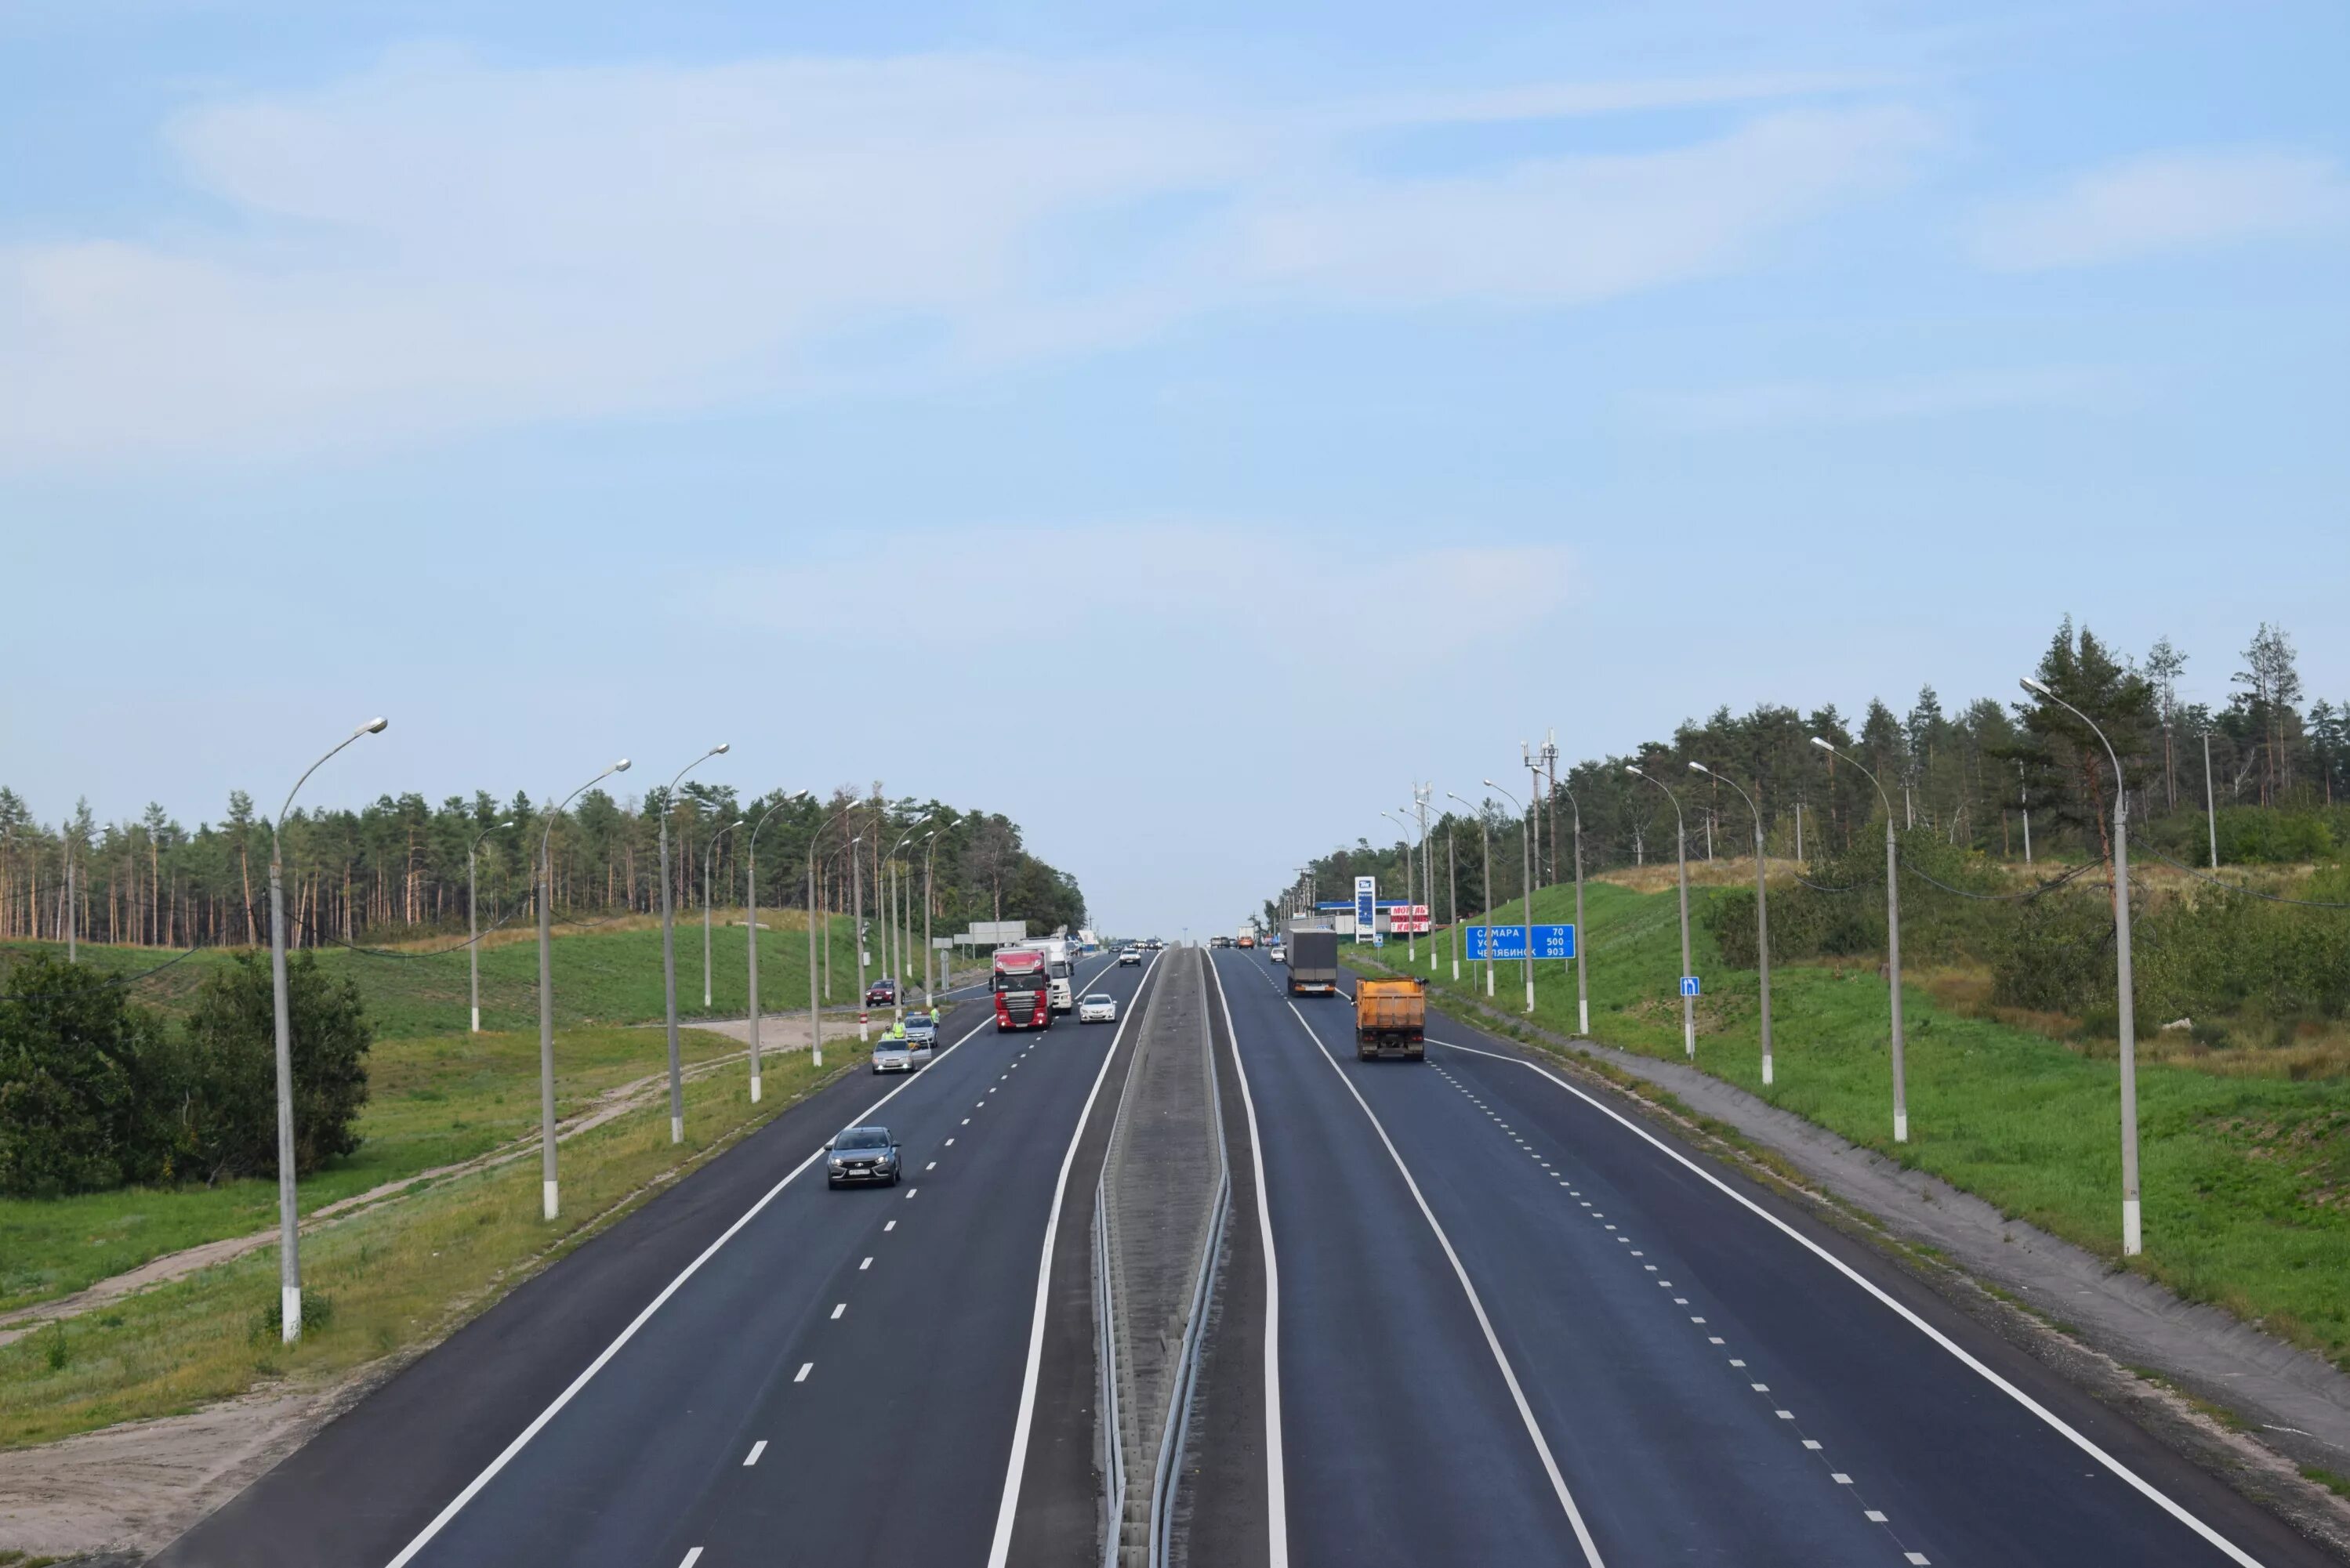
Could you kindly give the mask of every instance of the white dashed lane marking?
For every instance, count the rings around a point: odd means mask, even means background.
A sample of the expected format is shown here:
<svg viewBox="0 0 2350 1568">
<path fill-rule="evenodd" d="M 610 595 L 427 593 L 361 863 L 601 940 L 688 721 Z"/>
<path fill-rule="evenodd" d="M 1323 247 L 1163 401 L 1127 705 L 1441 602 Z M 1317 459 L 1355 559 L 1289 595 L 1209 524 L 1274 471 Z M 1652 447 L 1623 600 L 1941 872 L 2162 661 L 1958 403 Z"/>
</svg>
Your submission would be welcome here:
<svg viewBox="0 0 2350 1568">
<path fill-rule="evenodd" d="M 872 1256 L 866 1256 L 859 1264 L 859 1272 L 864 1272 L 869 1269 L 873 1261 Z"/>
<path fill-rule="evenodd" d="M 813 1363 L 809 1362 L 802 1364 L 795 1376 L 794 1380 L 795 1384 L 805 1382 L 812 1370 Z"/>
<path fill-rule="evenodd" d="M 746 1468 L 755 1465 L 767 1445 L 767 1440 L 762 1439 L 754 1443 L 742 1464 Z"/>
<path fill-rule="evenodd" d="M 1450 1070 L 1440 1065 L 1438 1073 L 1487 1116 L 1548 1175 L 1555 1177 L 1555 1169 L 1484 1102 L 1470 1091 Z M 1605 1212 L 1595 1208 L 1567 1179 L 1559 1178 L 1556 1182 L 1596 1220 L 1605 1221 Z M 1864 1517 L 1870 1522 L 1890 1529 L 1888 1516 L 1879 1510 L 1863 1508 Z M 1849 1473 L 1829 1469 L 1828 1476 L 1835 1486 L 1857 1489 Z M 1804 1451 L 1825 1458 L 1822 1442 L 1806 1437 L 1799 1438 Z M 1924 1566 L 1930 1561 L 1925 1554 L 1903 1548 L 1905 1563 Z M 1769 1384 L 1750 1380 L 1749 1386 L 1754 1394 L 1770 1394 Z M 1791 1410 L 1773 1408 L 1775 1418 L 1793 1423 L 1796 1418 Z M 1748 1364 L 1742 1357 L 1724 1357 L 1731 1369 L 1744 1369 Z M 1690 1304 L 1688 1296 L 1673 1295 L 1670 1302 L 1680 1308 Z M 1708 1345 L 1723 1347 L 1725 1340 L 1720 1335 L 1707 1334 Z M 1656 1282 L 1660 1289 L 1672 1290 L 1674 1282 L 1661 1277 Z M 1691 1314 L 1688 1320 L 1694 1325 L 1706 1325 L 1706 1317 Z M 1643 1263 L 1643 1272 L 1659 1272 L 1658 1264 Z M 1615 1240 L 1628 1246 L 1631 1237 L 1617 1233 Z M 1644 1250 L 1633 1249 L 1628 1255 L 1634 1258 L 1645 1257 Z M 1603 1229 L 1608 1232 L 1618 1232 L 1617 1225 L 1607 1222 Z"/>
</svg>

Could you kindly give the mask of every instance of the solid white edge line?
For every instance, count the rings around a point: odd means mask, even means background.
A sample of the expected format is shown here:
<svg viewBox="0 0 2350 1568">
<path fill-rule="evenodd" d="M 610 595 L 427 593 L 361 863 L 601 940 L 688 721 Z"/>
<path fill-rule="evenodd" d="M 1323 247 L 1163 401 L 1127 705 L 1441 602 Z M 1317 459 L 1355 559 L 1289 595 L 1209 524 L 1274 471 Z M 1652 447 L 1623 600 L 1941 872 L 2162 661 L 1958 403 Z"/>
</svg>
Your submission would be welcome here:
<svg viewBox="0 0 2350 1568">
<path fill-rule="evenodd" d="M 1028 1349 L 1006 1477 L 988 1560 L 989 1568 L 1005 1568 L 1015 1518 L 1038 1383 L 1056 1231 L 1075 1156 L 1090 1116 L 1090 1113 L 1132 1013 L 1119 1024 L 1087 1097 L 1060 1166 L 1044 1231 Z M 1155 954 L 1138 980 L 1136 998 L 1155 969 L 1159 955 Z"/>
<path fill-rule="evenodd" d="M 1288 1568 L 1284 1458 L 1279 1368 L 1279 1280 L 1262 1143 L 1254 1105 L 1220 971 L 1211 953 L 1209 962 L 1227 1028 L 1249 1130 L 1261 1244 L 1264 1260 L 1265 1294 L 1263 1366 L 1270 1568 Z"/>
<path fill-rule="evenodd" d="M 492 1480 L 569 1403 L 692 1275 L 827 1151 L 822 1145 L 784 1176 L 685 1267 L 629 1324 L 617 1337 L 387 1564 L 387 1568 L 405 1568 Z M 923 1078 L 914 1075 L 858 1113 L 855 1120 L 858 1123 Z M 993 1021 L 991 1013 L 933 1059 L 933 1066 Z"/>
<path fill-rule="evenodd" d="M 2157 1504 L 2243 1568 L 2263 1568 L 2259 1560 L 2248 1554 L 2090 1439 L 1822 1246 L 1627 1116 L 1535 1062 L 1503 1053 L 1430 1039 L 1430 1044 L 1522 1066 L 1555 1083 L 1630 1131 L 1814 1254 L 1971 1370 L 2014 1400 L 2119 1478 Z"/>
<path fill-rule="evenodd" d="M 1367 1117 L 1445 1253 L 1471 1306 L 1499 1369 L 1590 1568 L 1604 1568 L 1601 1557 L 1560 1470 L 1471 1279 L 1449 1239 L 1377 1116 L 1293 1001 L 1285 1002 L 1339 1080 Z"/>
</svg>

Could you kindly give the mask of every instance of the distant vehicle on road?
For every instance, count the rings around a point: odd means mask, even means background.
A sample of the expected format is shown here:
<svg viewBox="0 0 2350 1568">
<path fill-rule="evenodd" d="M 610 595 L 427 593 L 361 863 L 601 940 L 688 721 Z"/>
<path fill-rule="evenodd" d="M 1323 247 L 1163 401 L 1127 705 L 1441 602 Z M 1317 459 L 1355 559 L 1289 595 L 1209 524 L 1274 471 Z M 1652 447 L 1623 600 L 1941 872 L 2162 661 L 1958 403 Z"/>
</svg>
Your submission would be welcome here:
<svg viewBox="0 0 2350 1568">
<path fill-rule="evenodd" d="M 871 1062 L 871 1072 L 877 1075 L 896 1073 L 910 1073 L 916 1069 L 912 1043 L 907 1035 L 892 1031 L 876 1043 Z"/>
<path fill-rule="evenodd" d="M 1079 1023 L 1113 1023 L 1117 1020 L 1117 1002 L 1115 997 L 1106 992 L 1087 993 L 1080 1002 L 1077 1011 Z"/>
<path fill-rule="evenodd" d="M 894 978 L 885 976 L 878 978 L 868 985 L 865 1000 L 868 1006 L 887 1006 L 895 1004 L 898 998 L 898 988 Z"/>
<path fill-rule="evenodd" d="M 1270 943 L 1266 950 L 1269 962 L 1275 964 L 1284 964 L 1286 961 L 1286 950 L 1283 942 L 1277 940 Z"/>
<path fill-rule="evenodd" d="M 1236 946 L 1242 949 L 1253 949 L 1255 945 L 1255 940 L 1253 934 L 1243 933 L 1236 938 Z"/>
<path fill-rule="evenodd" d="M 1036 951 L 1045 958 L 1051 1011 L 1057 1014 L 1073 1012 L 1076 1003 L 1072 982 L 1076 944 L 1065 938 L 1044 938 L 1014 944 L 1015 948 Z"/>
<path fill-rule="evenodd" d="M 1356 991 L 1356 1027 L 1358 1058 L 1367 1060 L 1385 1056 L 1399 1056 L 1412 1060 L 1424 1060 L 1425 982 L 1416 977 L 1393 980 L 1357 980 Z"/>
<path fill-rule="evenodd" d="M 1117 961 L 1119 965 L 1140 965 L 1142 959 L 1139 949 L 1130 946 L 1121 950 Z"/>
<path fill-rule="evenodd" d="M 1337 937 L 1334 924 L 1326 918 L 1300 919 L 1291 921 L 1285 945 L 1288 991 L 1293 995 L 1335 993 L 1337 977 Z"/>
<path fill-rule="evenodd" d="M 1211 936 L 1210 942 L 1211 950 L 1219 950 L 1230 948 L 1232 939 L 1220 935 Z"/>
<path fill-rule="evenodd" d="M 899 1183 L 901 1168 L 899 1147 L 886 1127 L 866 1126 L 846 1128 L 828 1145 L 827 1186 L 835 1189 L 852 1183 L 876 1183 L 893 1187 Z"/>
<path fill-rule="evenodd" d="M 916 1011 L 906 1013 L 902 1022 L 902 1027 L 909 1041 L 920 1048 L 935 1047 L 938 1036 L 938 1025 L 935 1014 L 928 1012 Z"/>
<path fill-rule="evenodd" d="M 991 984 L 999 1033 L 1015 1029 L 1049 1028 L 1052 1017 L 1050 983 L 1045 954 L 1032 948 L 1000 949 L 993 957 Z"/>
</svg>

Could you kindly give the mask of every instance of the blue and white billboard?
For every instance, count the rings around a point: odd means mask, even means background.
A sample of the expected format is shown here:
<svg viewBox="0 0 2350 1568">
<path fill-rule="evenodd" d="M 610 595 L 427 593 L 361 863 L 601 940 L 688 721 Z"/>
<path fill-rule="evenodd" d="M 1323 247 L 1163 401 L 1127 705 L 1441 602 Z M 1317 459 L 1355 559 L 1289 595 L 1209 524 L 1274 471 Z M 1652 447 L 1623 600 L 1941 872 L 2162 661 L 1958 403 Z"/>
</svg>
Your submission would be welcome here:
<svg viewBox="0 0 2350 1568">
<path fill-rule="evenodd" d="M 1357 941 L 1377 941 L 1377 885 L 1375 877 L 1359 876 L 1355 878 L 1355 896 L 1356 938 Z"/>
<path fill-rule="evenodd" d="M 1537 924 L 1533 927 L 1534 957 L 1538 960 L 1566 960 L 1575 957 L 1575 926 L 1569 924 Z M 1523 960 L 1526 956 L 1525 929 L 1524 925 L 1495 925 L 1490 928 L 1493 960 Z M 1466 957 L 1472 961 L 1487 959 L 1486 941 L 1488 928 L 1473 924 L 1467 929 Z"/>
</svg>

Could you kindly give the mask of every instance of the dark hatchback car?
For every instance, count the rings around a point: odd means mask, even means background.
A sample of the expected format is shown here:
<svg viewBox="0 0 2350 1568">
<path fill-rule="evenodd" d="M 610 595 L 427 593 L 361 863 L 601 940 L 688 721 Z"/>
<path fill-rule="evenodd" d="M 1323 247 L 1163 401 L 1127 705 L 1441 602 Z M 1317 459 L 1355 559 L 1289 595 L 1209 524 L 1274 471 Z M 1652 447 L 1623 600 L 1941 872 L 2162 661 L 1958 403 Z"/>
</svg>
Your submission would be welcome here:
<svg viewBox="0 0 2350 1568">
<path fill-rule="evenodd" d="M 899 1182 L 901 1169 L 899 1150 L 887 1127 L 868 1126 L 846 1128 L 828 1145 L 827 1186 L 835 1189 L 847 1184 L 864 1182 L 895 1187 Z"/>
</svg>

